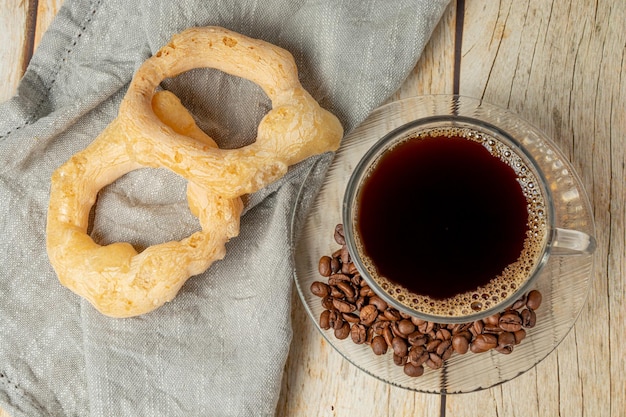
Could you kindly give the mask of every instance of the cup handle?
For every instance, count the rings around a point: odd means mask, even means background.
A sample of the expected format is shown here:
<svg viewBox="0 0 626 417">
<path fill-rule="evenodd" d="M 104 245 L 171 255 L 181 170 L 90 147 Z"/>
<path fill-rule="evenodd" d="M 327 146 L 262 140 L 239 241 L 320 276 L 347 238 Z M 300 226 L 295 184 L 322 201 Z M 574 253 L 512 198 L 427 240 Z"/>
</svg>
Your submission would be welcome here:
<svg viewBox="0 0 626 417">
<path fill-rule="evenodd" d="M 558 228 L 554 228 L 554 237 L 552 243 L 552 255 L 571 255 L 590 254 L 594 252 L 596 248 L 596 242 L 594 237 L 582 232 L 574 230 Z"/>
</svg>

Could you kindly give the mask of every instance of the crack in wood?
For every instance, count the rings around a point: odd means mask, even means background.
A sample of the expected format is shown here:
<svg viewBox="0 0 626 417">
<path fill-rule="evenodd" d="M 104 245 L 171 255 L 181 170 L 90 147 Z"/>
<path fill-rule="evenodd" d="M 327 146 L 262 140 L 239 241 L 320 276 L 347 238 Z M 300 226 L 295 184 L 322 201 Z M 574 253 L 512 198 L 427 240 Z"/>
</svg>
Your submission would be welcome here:
<svg viewBox="0 0 626 417">
<path fill-rule="evenodd" d="M 462 54 L 462 43 L 464 22 L 465 10 L 465 0 L 457 0 L 456 7 L 455 25 L 454 58 L 453 81 L 453 94 L 458 95 L 460 90 L 460 78 Z"/>
<path fill-rule="evenodd" d="M 26 71 L 34 52 L 36 26 L 37 22 L 38 0 L 29 0 L 27 6 L 27 12 L 24 29 L 25 29 L 24 36 L 25 41 L 23 49 L 21 66 L 22 74 Z"/>
</svg>

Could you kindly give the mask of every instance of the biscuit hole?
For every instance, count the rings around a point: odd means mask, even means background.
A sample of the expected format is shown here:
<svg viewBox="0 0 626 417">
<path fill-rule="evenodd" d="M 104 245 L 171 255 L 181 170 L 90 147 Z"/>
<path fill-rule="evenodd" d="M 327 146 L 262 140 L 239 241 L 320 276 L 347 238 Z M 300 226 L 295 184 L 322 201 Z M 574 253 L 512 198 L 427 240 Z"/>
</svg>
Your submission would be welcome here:
<svg viewBox="0 0 626 417">
<path fill-rule="evenodd" d="M 106 245 L 116 242 L 129 242 L 139 253 L 153 245 L 170 241 L 179 241 L 202 229 L 199 220 L 190 212 L 186 196 L 187 180 L 164 168 L 144 168 L 130 172 L 101 190 L 90 214 L 88 233 L 97 244 Z"/>
<path fill-rule="evenodd" d="M 173 77 L 164 79 L 160 87 L 177 95 L 183 105 L 192 115 L 198 127 L 215 140 L 219 147 L 223 149 L 233 149 L 242 147 L 255 142 L 257 135 L 257 129 L 263 117 L 272 110 L 272 104 L 270 99 L 258 85 L 249 80 L 231 75 L 213 68 L 196 68 Z"/>
</svg>

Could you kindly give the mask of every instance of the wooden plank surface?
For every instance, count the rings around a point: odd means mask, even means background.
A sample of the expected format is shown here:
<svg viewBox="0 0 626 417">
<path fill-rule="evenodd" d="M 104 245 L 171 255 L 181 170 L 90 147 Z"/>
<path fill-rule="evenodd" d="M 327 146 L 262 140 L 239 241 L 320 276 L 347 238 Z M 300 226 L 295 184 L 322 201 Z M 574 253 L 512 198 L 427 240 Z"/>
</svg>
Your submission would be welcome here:
<svg viewBox="0 0 626 417">
<path fill-rule="evenodd" d="M 18 2 L 14 0 L 0 0 L 0 27 L 4 28 L 1 33 L 0 52 L 0 79 L 2 82 L 0 92 L 0 101 L 4 101 L 13 95 L 22 76 L 27 58 L 25 52 L 27 50 L 26 29 L 28 17 L 28 5 L 24 2 Z"/>
<path fill-rule="evenodd" d="M 515 111 L 549 134 L 566 154 L 580 174 L 592 201 L 598 235 L 595 273 L 588 301 L 575 327 L 556 351 L 530 371 L 503 385 L 476 393 L 444 397 L 415 393 L 381 383 L 348 363 L 324 341 L 308 318 L 297 296 L 292 299 L 294 338 L 285 371 L 277 412 L 277 416 L 350 416 L 354 415 L 397 416 L 407 415 L 426 416 L 488 416 L 623 416 L 626 409 L 626 351 L 621 342 L 626 339 L 626 231 L 625 227 L 626 103 L 626 2 L 609 0 L 575 0 L 568 2 L 539 0 L 459 1 L 452 2 L 414 71 L 392 99 L 428 93 L 459 93 L 480 98 Z M 1 101 L 13 95 L 31 52 L 60 6 L 63 0 L 18 1 L 0 0 L 0 48 Z"/>
</svg>

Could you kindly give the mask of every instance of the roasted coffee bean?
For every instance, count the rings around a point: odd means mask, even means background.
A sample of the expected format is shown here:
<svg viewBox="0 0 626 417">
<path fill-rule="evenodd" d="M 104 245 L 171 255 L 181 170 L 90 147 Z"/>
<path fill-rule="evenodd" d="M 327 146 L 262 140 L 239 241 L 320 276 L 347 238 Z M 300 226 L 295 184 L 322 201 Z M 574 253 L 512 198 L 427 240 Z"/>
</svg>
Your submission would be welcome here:
<svg viewBox="0 0 626 417">
<path fill-rule="evenodd" d="M 316 281 L 311 284 L 310 291 L 316 296 L 323 298 L 328 296 L 330 292 L 330 287 L 326 284 L 322 282 L 318 281 Z"/>
<path fill-rule="evenodd" d="M 322 305 L 325 309 L 330 310 L 334 310 L 335 308 L 333 304 L 333 298 L 329 296 L 322 299 Z"/>
<path fill-rule="evenodd" d="M 461 324 L 451 324 L 453 325 L 448 325 L 447 328 L 450 331 L 451 335 L 457 334 L 460 330 L 462 326 Z"/>
<path fill-rule="evenodd" d="M 375 306 L 380 312 L 384 312 L 388 307 L 387 303 L 384 300 L 377 296 L 373 296 L 369 298 L 369 303 Z"/>
<path fill-rule="evenodd" d="M 367 302 L 365 297 L 360 296 L 356 299 L 355 304 L 355 305 L 358 311 L 362 310 L 366 304 L 366 302 Z"/>
<path fill-rule="evenodd" d="M 475 321 L 470 329 L 470 332 L 475 336 L 482 334 L 484 326 L 484 323 L 480 320 L 476 321 Z"/>
<path fill-rule="evenodd" d="M 355 264 L 352 261 L 348 263 L 348 273 L 351 275 L 356 276 L 354 277 L 358 280 L 358 284 L 360 284 L 360 276 L 357 276 L 358 272 L 358 270 Z"/>
<path fill-rule="evenodd" d="M 419 325 L 418 324 L 418 329 L 421 333 L 426 334 L 430 333 L 434 328 L 435 327 L 435 323 L 434 322 L 426 321 Z"/>
<path fill-rule="evenodd" d="M 454 334 L 465 333 L 469 336 L 467 337 L 471 337 L 471 333 L 469 331 L 473 324 L 473 322 L 469 322 L 471 323 L 466 323 L 459 325 L 461 326 L 452 333 Z"/>
<path fill-rule="evenodd" d="M 345 245 L 346 244 L 343 224 L 337 224 L 335 228 L 334 234 L 334 238 L 337 244 L 341 245 Z"/>
<path fill-rule="evenodd" d="M 341 313 L 333 312 L 331 312 L 331 317 L 332 317 L 334 313 L 335 317 L 331 318 L 331 321 L 333 329 L 336 330 L 340 329 L 344 324 L 345 322 L 341 316 Z"/>
<path fill-rule="evenodd" d="M 488 324 L 490 325 L 485 324 L 483 327 L 483 333 L 494 334 L 496 335 L 504 331 L 499 325 L 494 325 Z"/>
<path fill-rule="evenodd" d="M 351 328 L 351 333 L 350 331 L 352 341 L 356 344 L 362 344 L 366 342 L 367 334 L 367 332 L 365 326 L 361 324 L 354 324 Z"/>
<path fill-rule="evenodd" d="M 515 342 L 515 344 L 519 344 L 526 336 L 526 331 L 523 329 L 517 330 L 519 331 L 514 332 Z"/>
<path fill-rule="evenodd" d="M 351 262 L 351 258 L 347 247 L 346 245 L 343 245 L 341 249 L 340 255 L 340 259 L 341 259 L 343 265 L 347 265 Z"/>
<path fill-rule="evenodd" d="M 391 345 L 392 349 L 396 355 L 403 356 L 407 356 L 408 354 L 408 345 L 405 339 L 404 339 L 400 337 L 394 337 L 392 340 Z"/>
<path fill-rule="evenodd" d="M 485 326 L 498 326 L 500 318 L 500 313 L 496 313 L 483 319 L 483 322 Z"/>
<path fill-rule="evenodd" d="M 395 364 L 399 366 L 403 366 L 407 363 L 408 359 L 409 358 L 405 355 L 406 356 L 400 356 L 394 353 L 393 355 L 393 359 L 394 363 Z"/>
<path fill-rule="evenodd" d="M 351 277 L 350 281 L 353 285 L 358 291 L 356 292 L 359 292 L 360 291 L 361 283 L 362 280 L 360 275 L 356 274 L 352 274 L 352 279 Z"/>
<path fill-rule="evenodd" d="M 451 345 L 451 340 L 449 339 L 441 341 L 441 342 L 437 347 L 435 351 L 435 353 L 441 357 L 447 350 Z"/>
<path fill-rule="evenodd" d="M 376 336 L 372 339 L 371 346 L 374 353 L 374 354 L 378 355 L 382 355 L 386 353 L 387 351 L 388 346 L 383 337 L 381 336 Z"/>
<path fill-rule="evenodd" d="M 329 321 L 330 313 L 332 313 L 328 310 L 325 310 L 321 313 L 319 322 L 322 329 L 327 330 L 331 328 L 331 326 Z"/>
<path fill-rule="evenodd" d="M 344 320 L 350 323 L 358 323 L 360 322 L 360 318 L 357 314 L 353 313 L 342 313 L 342 316 Z"/>
<path fill-rule="evenodd" d="M 405 337 L 414 332 L 416 329 L 415 325 L 409 320 L 407 319 L 403 319 L 398 322 L 398 330 L 401 334 L 405 336 Z"/>
<path fill-rule="evenodd" d="M 329 285 L 336 285 L 340 282 L 348 282 L 352 279 L 348 275 L 340 273 L 333 273 L 329 278 L 328 283 L 329 281 Z"/>
<path fill-rule="evenodd" d="M 529 328 L 533 328 L 536 324 L 536 313 L 531 309 L 527 308 L 527 309 L 522 310 L 521 314 L 522 324 L 524 327 Z"/>
<path fill-rule="evenodd" d="M 340 271 L 341 269 L 341 264 L 338 258 L 334 257 L 332 257 L 330 262 L 331 274 L 334 274 Z"/>
<path fill-rule="evenodd" d="M 463 335 L 461 334 L 457 334 L 453 336 L 452 341 L 452 345 L 455 351 L 460 354 L 466 354 L 469 348 L 469 339 Z"/>
<path fill-rule="evenodd" d="M 478 353 L 485 352 L 496 347 L 497 345 L 497 340 L 496 336 L 489 334 L 478 334 L 470 344 L 470 350 L 474 353 Z"/>
<path fill-rule="evenodd" d="M 417 365 L 413 363 L 409 362 L 407 362 L 404 366 L 404 372 L 407 376 L 414 377 L 418 377 L 423 375 L 424 371 L 424 367 L 421 365 Z"/>
<path fill-rule="evenodd" d="M 338 299 L 333 299 L 333 306 L 339 311 L 343 313 L 350 313 L 356 310 L 356 306 L 353 304 L 349 303 L 349 302 Z"/>
<path fill-rule="evenodd" d="M 335 299 L 340 299 L 344 298 L 344 294 L 334 285 L 330 285 L 330 296 Z"/>
<path fill-rule="evenodd" d="M 504 332 L 500 334 L 499 334 L 497 339 L 498 347 L 502 348 L 507 347 L 512 348 L 516 344 L 515 339 L 514 333 L 508 332 Z"/>
<path fill-rule="evenodd" d="M 524 296 L 519 299 L 512 305 L 511 309 L 516 310 L 518 310 L 522 308 L 526 305 L 526 296 Z"/>
<path fill-rule="evenodd" d="M 418 331 L 416 331 L 407 336 L 408 343 L 412 346 L 421 346 L 426 344 L 428 340 L 427 336 L 424 335 Z"/>
<path fill-rule="evenodd" d="M 394 336 L 393 332 L 392 334 L 391 326 L 387 326 L 383 329 L 382 334 L 382 335 L 387 345 L 391 346 Z"/>
<path fill-rule="evenodd" d="M 343 293 L 345 297 L 350 298 L 354 297 L 356 293 L 354 289 L 349 282 L 350 281 L 341 281 L 336 284 L 336 285 L 339 290 Z"/>
<path fill-rule="evenodd" d="M 526 327 L 525 325 L 530 319 L 530 310 L 529 310 L 526 308 L 519 313 L 521 318 L 522 324 L 525 328 Z"/>
<path fill-rule="evenodd" d="M 442 340 L 450 340 L 452 336 L 452 334 L 449 329 L 443 328 L 441 328 L 437 330 L 436 334 L 436 338 Z"/>
<path fill-rule="evenodd" d="M 454 349 L 450 343 L 450 346 L 442 353 L 441 357 L 443 361 L 450 359 L 454 352 Z"/>
<path fill-rule="evenodd" d="M 417 327 L 418 327 L 425 323 L 426 321 L 422 319 L 420 319 L 416 317 L 411 317 L 411 320 L 413 324 Z"/>
<path fill-rule="evenodd" d="M 375 321 L 371 326 L 374 331 L 377 335 L 381 335 L 383 334 L 383 330 L 389 326 L 389 322 L 381 321 Z"/>
<path fill-rule="evenodd" d="M 458 333 L 456 334 L 465 337 L 468 341 L 472 341 L 471 340 L 473 336 L 469 330 L 465 330 Z"/>
<path fill-rule="evenodd" d="M 386 309 L 383 314 L 386 318 L 392 321 L 396 321 L 401 319 L 400 313 L 397 310 L 393 309 Z"/>
<path fill-rule="evenodd" d="M 351 328 L 349 323 L 344 321 L 341 327 L 337 329 L 335 329 L 334 334 L 336 338 L 341 340 L 346 338 L 350 335 L 351 331 Z"/>
<path fill-rule="evenodd" d="M 390 327 L 392 331 L 394 336 L 396 336 L 401 337 L 406 339 L 409 336 L 400 332 L 398 325 L 399 321 L 392 321 L 394 322 L 390 322 Z"/>
<path fill-rule="evenodd" d="M 337 323 L 337 314 L 336 310 L 331 310 L 329 315 L 328 318 L 328 324 L 330 327 L 330 328 L 334 330 Z"/>
<path fill-rule="evenodd" d="M 508 345 L 502 346 L 499 345 L 494 348 L 497 352 L 498 352 L 502 354 L 508 354 L 512 353 L 513 349 L 513 347 L 512 345 Z"/>
<path fill-rule="evenodd" d="M 433 339 L 428 342 L 425 347 L 428 352 L 434 352 L 437 348 L 442 342 L 442 340 L 437 339 Z"/>
<path fill-rule="evenodd" d="M 430 357 L 430 353 L 427 352 L 429 351 L 424 350 L 420 356 L 418 357 L 416 361 L 414 361 L 415 365 L 421 365 L 425 364 L 429 357 Z"/>
<path fill-rule="evenodd" d="M 362 323 L 369 326 L 370 325 L 375 321 L 378 315 L 378 310 L 374 305 L 368 304 L 370 305 L 365 305 L 360 311 L 360 318 Z"/>
<path fill-rule="evenodd" d="M 526 302 L 526 307 L 534 311 L 538 309 L 540 307 L 542 300 L 542 295 L 539 291 L 535 290 L 531 290 L 528 294 Z"/>
<path fill-rule="evenodd" d="M 412 363 L 417 363 L 418 359 L 423 355 L 421 354 L 427 353 L 426 349 L 422 346 L 411 346 L 409 350 L 408 355 L 409 361 L 414 362 Z"/>
<path fill-rule="evenodd" d="M 507 332 L 514 332 L 522 328 L 522 319 L 519 314 L 515 311 L 510 310 L 501 315 L 499 322 L 499 327 L 503 330 Z"/>
<path fill-rule="evenodd" d="M 442 367 L 443 363 L 443 362 L 442 358 L 435 353 L 430 353 L 428 359 L 425 363 L 429 368 L 434 369 L 438 369 Z"/>
<path fill-rule="evenodd" d="M 365 285 L 366 286 L 362 286 L 359 291 L 360 296 L 366 297 L 370 297 L 375 296 L 375 294 L 371 288 L 369 286 Z"/>
<path fill-rule="evenodd" d="M 357 297 L 355 296 L 347 296 L 346 295 L 345 300 L 352 304 L 354 304 L 356 303 Z"/>
<path fill-rule="evenodd" d="M 327 277 L 331 275 L 331 258 L 328 256 L 322 256 L 319 261 L 318 268 L 318 270 L 321 276 Z"/>
</svg>

